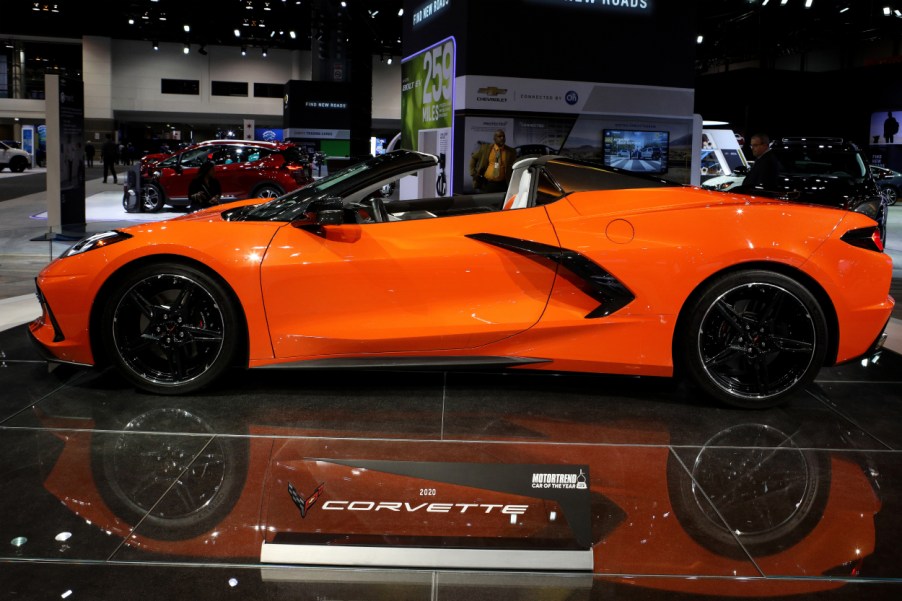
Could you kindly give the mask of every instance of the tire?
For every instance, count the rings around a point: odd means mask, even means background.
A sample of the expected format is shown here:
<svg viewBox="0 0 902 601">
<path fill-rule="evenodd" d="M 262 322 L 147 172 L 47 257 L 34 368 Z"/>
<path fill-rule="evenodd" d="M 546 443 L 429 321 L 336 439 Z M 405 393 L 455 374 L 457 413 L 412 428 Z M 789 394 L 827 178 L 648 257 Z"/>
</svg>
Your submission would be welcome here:
<svg viewBox="0 0 902 601">
<path fill-rule="evenodd" d="M 97 422 L 99 431 L 92 436 L 91 465 L 100 496 L 117 517 L 131 526 L 139 526 L 138 533 L 145 537 L 171 541 L 194 538 L 212 530 L 227 517 L 240 497 L 247 477 L 248 463 L 248 441 L 246 437 L 220 436 L 209 419 L 196 410 L 180 403 L 177 407 L 161 404 L 145 407 L 128 421 L 120 419 Z"/>
<path fill-rule="evenodd" d="M 731 405 L 743 408 L 766 408 L 779 404 L 789 395 L 813 380 L 824 361 L 827 347 L 827 322 L 823 311 L 815 297 L 803 286 L 788 276 L 764 270 L 746 270 L 723 275 L 707 284 L 694 299 L 675 345 L 677 355 L 691 380 L 709 396 Z"/>
<path fill-rule="evenodd" d="M 143 184 L 142 191 L 143 212 L 159 212 L 165 206 L 165 195 L 161 188 L 157 185 L 152 183 Z"/>
<path fill-rule="evenodd" d="M 140 389 L 157 394 L 183 394 L 197 391 L 213 383 L 234 363 L 239 347 L 238 314 L 232 299 L 220 283 L 197 268 L 173 263 L 159 263 L 142 266 L 129 273 L 115 285 L 105 302 L 100 322 L 103 350 L 124 377 Z"/>
<path fill-rule="evenodd" d="M 22 172 L 26 169 L 28 165 L 28 161 L 23 157 L 13 157 L 9 165 L 10 171 L 18 173 Z"/>
<path fill-rule="evenodd" d="M 887 201 L 887 204 L 891 206 L 896 204 L 898 194 L 898 190 L 893 186 L 889 185 L 882 188 L 881 189 Z"/>
<path fill-rule="evenodd" d="M 792 436 L 767 425 L 748 423 L 731 426 L 709 438 L 703 447 L 679 451 L 682 461 L 672 452 L 668 459 L 667 474 L 668 489 L 675 516 L 687 534 L 709 551 L 738 560 L 747 560 L 746 551 L 753 557 L 773 555 L 788 549 L 807 537 L 821 520 L 830 493 L 831 479 L 830 459 L 825 452 L 798 447 Z"/>
<path fill-rule="evenodd" d="M 263 198 L 267 199 L 279 197 L 284 194 L 284 191 L 278 186 L 274 184 L 265 184 L 255 189 L 250 196 L 250 198 Z"/>
</svg>

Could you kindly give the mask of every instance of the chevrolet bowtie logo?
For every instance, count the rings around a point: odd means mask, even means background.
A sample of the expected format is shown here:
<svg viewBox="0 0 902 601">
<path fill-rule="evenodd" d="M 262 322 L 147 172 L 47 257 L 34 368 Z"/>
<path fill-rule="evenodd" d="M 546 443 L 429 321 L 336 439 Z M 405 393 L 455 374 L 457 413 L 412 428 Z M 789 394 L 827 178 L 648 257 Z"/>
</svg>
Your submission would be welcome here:
<svg viewBox="0 0 902 601">
<path fill-rule="evenodd" d="M 479 94 L 483 94 L 491 96 L 496 96 L 506 94 L 508 90 L 503 88 L 499 88 L 494 86 L 479 88 L 478 91 Z"/>
</svg>

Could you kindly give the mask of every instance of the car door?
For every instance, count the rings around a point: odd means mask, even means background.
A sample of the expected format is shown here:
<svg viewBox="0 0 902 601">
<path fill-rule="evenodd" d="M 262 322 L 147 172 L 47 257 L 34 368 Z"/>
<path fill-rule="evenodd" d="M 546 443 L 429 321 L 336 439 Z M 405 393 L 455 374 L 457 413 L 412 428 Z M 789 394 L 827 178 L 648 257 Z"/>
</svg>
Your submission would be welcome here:
<svg viewBox="0 0 902 601">
<path fill-rule="evenodd" d="M 187 199 L 190 182 L 196 177 L 199 168 L 205 161 L 209 159 L 214 150 L 210 145 L 197 148 L 189 149 L 180 154 L 165 160 L 159 164 L 156 170 L 160 173 L 156 181 L 164 190 L 169 199 Z"/>
<path fill-rule="evenodd" d="M 276 234 L 262 263 L 262 285 L 266 312 L 276 356 L 282 358 L 348 354 L 420 352 L 476 348 L 517 334 L 536 324 L 545 309 L 555 276 L 555 263 L 509 250 L 469 236 L 482 234 L 558 247 L 556 236 L 543 207 L 520 210 L 394 222 L 325 226 L 321 234 L 287 224 Z"/>
</svg>

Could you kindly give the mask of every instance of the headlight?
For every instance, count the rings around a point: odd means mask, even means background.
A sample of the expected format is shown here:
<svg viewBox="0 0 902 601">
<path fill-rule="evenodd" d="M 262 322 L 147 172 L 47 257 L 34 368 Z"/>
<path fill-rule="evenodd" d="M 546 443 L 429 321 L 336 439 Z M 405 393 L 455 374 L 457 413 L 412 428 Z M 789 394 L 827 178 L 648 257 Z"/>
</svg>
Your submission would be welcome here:
<svg viewBox="0 0 902 601">
<path fill-rule="evenodd" d="M 105 247 L 118 242 L 126 240 L 132 237 L 130 234 L 116 231 L 108 231 L 102 233 L 94 234 L 82 239 L 66 250 L 60 256 L 60 258 L 70 257 L 76 255 L 95 249 Z"/>
</svg>

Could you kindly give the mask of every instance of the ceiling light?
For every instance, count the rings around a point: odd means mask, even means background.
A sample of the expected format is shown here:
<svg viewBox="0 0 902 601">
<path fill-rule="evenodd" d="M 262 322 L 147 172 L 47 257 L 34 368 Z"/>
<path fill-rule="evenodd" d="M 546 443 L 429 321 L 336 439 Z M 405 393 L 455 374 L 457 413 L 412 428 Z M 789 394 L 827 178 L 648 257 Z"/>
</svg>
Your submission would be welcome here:
<svg viewBox="0 0 902 601">
<path fill-rule="evenodd" d="M 241 49 L 241 54 L 242 56 L 246 56 L 247 50 L 246 46 L 242 46 Z"/>
<path fill-rule="evenodd" d="M 240 37 L 240 31 L 238 29 L 234 29 L 234 36 L 236 37 Z"/>
<path fill-rule="evenodd" d="M 813 2 L 813 0 L 806 0 L 805 3 L 805 8 L 809 8 L 812 6 Z"/>
<path fill-rule="evenodd" d="M 786 5 L 788 2 L 788 0 L 781 0 L 781 6 Z"/>
<path fill-rule="evenodd" d="M 262 48 L 262 55 L 263 57 L 267 57 L 267 50 L 264 46 L 264 48 Z"/>
<path fill-rule="evenodd" d="M 844 13 L 851 9 L 849 8 L 851 7 L 847 6 L 841 9 L 840 9 L 839 13 Z"/>
<path fill-rule="evenodd" d="M 158 42 L 154 41 L 152 42 L 153 50 L 157 51 L 159 50 L 159 46 Z"/>
<path fill-rule="evenodd" d="M 898 10 L 900 9 L 895 9 L 893 12 L 896 17 L 902 17 L 902 11 Z"/>
<path fill-rule="evenodd" d="M 190 45 L 188 44 L 186 44 L 183 50 L 184 55 L 185 54 L 188 54 L 190 51 Z"/>
<path fill-rule="evenodd" d="M 294 30 L 290 30 L 292 31 L 289 31 L 289 36 L 290 34 L 291 39 L 296 39 L 296 33 Z"/>
<path fill-rule="evenodd" d="M 398 14 L 399 18 L 401 15 L 402 17 L 404 13 L 404 9 L 402 7 L 401 9 L 399 9 Z"/>
<path fill-rule="evenodd" d="M 883 13 L 885 16 L 889 16 L 891 13 L 891 7 L 887 6 L 884 6 L 883 9 Z"/>
<path fill-rule="evenodd" d="M 697 38 L 697 44 L 701 44 L 703 41 L 704 40 L 704 36 L 702 35 L 698 35 Z"/>
<path fill-rule="evenodd" d="M 387 64 L 391 65 L 393 60 L 391 56 L 389 56 L 389 58 L 387 60 Z"/>
<path fill-rule="evenodd" d="M 160 13 L 160 15 L 158 19 L 161 21 L 166 21 L 167 19 L 166 13 Z"/>
<path fill-rule="evenodd" d="M 769 2 L 769 0 L 763 0 L 762 5 L 762 6 L 766 6 Z"/>
<path fill-rule="evenodd" d="M 135 22 L 133 18 L 130 18 L 128 21 L 129 25 L 134 25 Z"/>
<path fill-rule="evenodd" d="M 190 32 L 190 25 L 186 24 L 183 27 L 184 32 Z"/>
<path fill-rule="evenodd" d="M 348 7 L 347 6 L 347 2 L 344 0 L 341 1 L 341 6 L 344 8 Z"/>
</svg>

